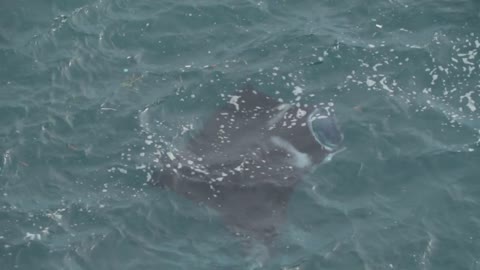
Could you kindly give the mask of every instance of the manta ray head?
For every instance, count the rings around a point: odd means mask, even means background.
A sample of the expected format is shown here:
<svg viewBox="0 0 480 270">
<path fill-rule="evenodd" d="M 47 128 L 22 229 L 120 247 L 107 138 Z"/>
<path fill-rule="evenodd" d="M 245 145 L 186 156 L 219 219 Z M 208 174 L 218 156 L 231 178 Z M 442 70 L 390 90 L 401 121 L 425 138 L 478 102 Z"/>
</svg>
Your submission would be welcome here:
<svg viewBox="0 0 480 270">
<path fill-rule="evenodd" d="M 332 112 L 326 108 L 321 107 L 317 108 L 310 113 L 307 120 L 307 124 L 310 132 L 313 137 L 317 143 L 321 145 L 325 150 L 331 153 L 341 150 L 344 137 L 343 133 L 339 129 L 336 118 L 333 112 Z"/>
<path fill-rule="evenodd" d="M 329 161 L 335 154 L 344 150 L 343 143 L 344 136 L 340 129 L 335 115 L 330 107 L 312 107 L 306 111 L 302 109 L 291 106 L 286 107 L 271 119 L 270 123 L 277 123 L 277 129 L 273 131 L 272 141 L 275 145 L 288 153 L 292 157 L 291 163 L 294 167 L 307 169 L 317 164 Z M 283 121 L 288 118 L 285 124 Z"/>
</svg>

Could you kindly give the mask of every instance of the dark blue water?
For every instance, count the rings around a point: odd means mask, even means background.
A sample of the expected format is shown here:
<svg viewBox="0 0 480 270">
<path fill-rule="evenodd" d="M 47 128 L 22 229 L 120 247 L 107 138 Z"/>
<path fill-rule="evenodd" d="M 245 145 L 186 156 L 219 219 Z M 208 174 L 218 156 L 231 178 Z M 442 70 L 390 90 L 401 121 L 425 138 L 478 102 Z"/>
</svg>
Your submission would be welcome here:
<svg viewBox="0 0 480 270">
<path fill-rule="evenodd" d="M 304 178 L 296 188 L 288 208 L 288 219 L 276 241 L 275 250 L 263 268 L 270 269 L 480 269 L 480 107 L 480 29 L 480 5 L 478 1 L 414 1 L 402 0 L 368 1 L 143 1 L 110 0 L 88 1 L 26 1 L 0 0 L 0 225 L 0 269 L 252 269 L 257 262 L 246 253 L 243 242 L 229 231 L 215 211 L 148 183 L 150 166 L 158 161 L 156 155 L 167 142 L 170 147 L 182 147 L 216 108 L 228 101 L 228 96 L 247 82 L 263 92 L 294 104 L 298 95 L 309 104 L 327 103 L 334 108 L 345 139 L 345 150 Z"/>
</svg>

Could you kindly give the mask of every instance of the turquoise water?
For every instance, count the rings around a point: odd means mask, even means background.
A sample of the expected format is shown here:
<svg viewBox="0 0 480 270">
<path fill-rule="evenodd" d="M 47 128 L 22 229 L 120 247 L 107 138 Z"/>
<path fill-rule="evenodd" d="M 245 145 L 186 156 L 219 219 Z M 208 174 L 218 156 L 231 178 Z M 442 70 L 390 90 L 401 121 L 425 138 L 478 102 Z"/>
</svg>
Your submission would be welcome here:
<svg viewBox="0 0 480 270">
<path fill-rule="evenodd" d="M 480 269 L 480 106 L 480 29 L 480 4 L 476 1 L 414 1 L 402 0 L 368 1 L 134 1 L 114 0 L 92 1 L 24 1 L 0 0 L 0 214 L 0 269 L 251 269 L 256 262 L 246 254 L 242 242 L 229 231 L 215 212 L 167 191 L 148 184 L 148 167 L 155 162 L 158 134 L 172 145 L 180 147 L 216 107 L 228 100 L 227 96 L 248 81 L 261 91 L 295 103 L 294 89 L 303 89 L 302 99 L 311 104 L 332 102 L 343 131 L 347 149 L 309 175 L 298 185 L 289 205 L 289 217 L 276 242 L 276 249 L 263 269 L 409 269 Z"/>
</svg>

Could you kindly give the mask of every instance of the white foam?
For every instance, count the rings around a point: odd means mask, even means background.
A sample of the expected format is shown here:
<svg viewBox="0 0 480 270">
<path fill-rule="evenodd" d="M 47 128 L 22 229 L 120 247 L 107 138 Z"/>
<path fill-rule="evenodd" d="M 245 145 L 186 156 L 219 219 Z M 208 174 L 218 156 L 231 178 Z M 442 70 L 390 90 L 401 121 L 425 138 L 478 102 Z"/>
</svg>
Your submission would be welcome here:
<svg viewBox="0 0 480 270">
<path fill-rule="evenodd" d="M 169 160 L 173 160 L 171 161 L 175 160 L 175 157 L 172 152 L 167 152 L 167 156 L 171 159 Z"/>
<path fill-rule="evenodd" d="M 368 87 L 371 87 L 375 85 L 377 83 L 369 78 L 367 78 L 366 83 Z"/>
<path fill-rule="evenodd" d="M 233 97 L 232 95 L 228 103 L 234 105 L 237 111 L 238 109 L 239 111 L 239 106 L 238 101 L 240 97 L 240 96 L 233 95 Z"/>
<path fill-rule="evenodd" d="M 41 240 L 41 236 L 40 234 L 36 234 L 27 232 L 24 238 L 24 239 L 32 241 L 33 240 Z"/>
<path fill-rule="evenodd" d="M 303 93 L 304 89 L 298 86 L 295 86 L 293 91 L 292 91 L 295 96 L 301 95 Z"/>
<path fill-rule="evenodd" d="M 462 96 L 460 96 L 460 102 L 462 102 L 465 97 L 467 100 L 467 106 L 470 110 L 471 112 L 475 112 L 476 110 L 475 101 L 473 100 L 472 95 L 474 92 L 475 91 L 471 91 Z"/>
<path fill-rule="evenodd" d="M 386 78 L 387 77 L 383 77 L 380 81 L 381 86 L 382 84 L 383 89 L 389 91 L 387 92 L 393 93 L 394 91 L 388 87 L 386 83 L 385 84 Z"/>
<path fill-rule="evenodd" d="M 375 64 L 372 68 L 374 71 L 379 71 L 377 69 L 378 67 L 384 65 L 380 63 Z"/>
<path fill-rule="evenodd" d="M 306 111 L 299 108 L 297 111 L 296 116 L 297 118 L 301 118 L 305 116 L 307 113 Z"/>
</svg>

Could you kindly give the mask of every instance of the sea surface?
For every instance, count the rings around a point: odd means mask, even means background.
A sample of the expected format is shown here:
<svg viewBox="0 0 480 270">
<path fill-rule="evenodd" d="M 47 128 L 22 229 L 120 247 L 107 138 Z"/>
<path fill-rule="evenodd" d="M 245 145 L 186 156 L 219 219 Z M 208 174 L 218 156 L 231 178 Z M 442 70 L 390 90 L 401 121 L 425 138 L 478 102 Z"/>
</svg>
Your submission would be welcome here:
<svg viewBox="0 0 480 270">
<path fill-rule="evenodd" d="M 480 2 L 476 0 L 228 0 L 224 1 L 202 0 L 0 0 L 0 269 L 56 270 L 199 269 L 365 269 L 480 270 Z M 345 150 L 304 178 L 297 187 L 288 207 L 288 219 L 277 238 L 275 251 L 261 267 L 246 253 L 244 244 L 226 226 L 213 210 L 150 184 L 151 168 L 158 160 L 160 136 L 174 147 L 180 147 L 201 128 L 203 122 L 237 90 L 248 83 L 260 91 L 289 103 L 328 104 L 334 108 L 343 133 Z"/>
</svg>

